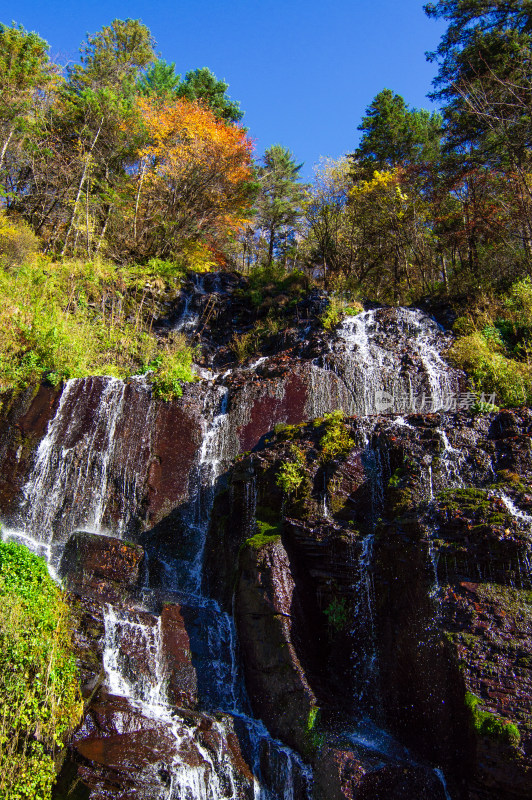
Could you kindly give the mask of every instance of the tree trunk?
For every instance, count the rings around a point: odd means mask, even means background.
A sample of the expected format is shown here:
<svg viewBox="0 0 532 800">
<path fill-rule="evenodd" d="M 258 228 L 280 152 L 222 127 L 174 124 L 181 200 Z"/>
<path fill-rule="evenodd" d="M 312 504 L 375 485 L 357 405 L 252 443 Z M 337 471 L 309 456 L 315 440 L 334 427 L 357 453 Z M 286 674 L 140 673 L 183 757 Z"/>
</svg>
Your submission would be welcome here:
<svg viewBox="0 0 532 800">
<path fill-rule="evenodd" d="M 68 242 L 72 229 L 77 212 L 88 170 L 92 153 L 99 137 L 104 120 L 103 116 L 100 122 L 100 124 L 86 157 L 82 175 L 78 188 L 71 216 L 69 222 L 69 226 L 65 238 L 61 256 L 65 255 Z"/>
</svg>

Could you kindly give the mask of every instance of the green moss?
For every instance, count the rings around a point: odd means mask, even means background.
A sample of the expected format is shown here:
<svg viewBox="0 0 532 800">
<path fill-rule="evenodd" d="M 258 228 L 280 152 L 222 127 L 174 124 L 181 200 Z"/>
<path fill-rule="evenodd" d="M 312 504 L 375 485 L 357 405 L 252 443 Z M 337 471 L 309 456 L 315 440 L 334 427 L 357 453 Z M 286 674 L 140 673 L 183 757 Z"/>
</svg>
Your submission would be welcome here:
<svg viewBox="0 0 532 800">
<path fill-rule="evenodd" d="M 280 520 L 275 523 L 270 522 L 272 521 L 256 518 L 256 523 L 260 534 L 264 536 L 276 536 L 280 535 L 281 524 Z"/>
<path fill-rule="evenodd" d="M 291 425 L 279 423 L 274 426 L 274 431 L 277 437 L 281 441 L 287 441 L 295 438 L 298 434 L 301 429 L 301 425 Z"/>
<path fill-rule="evenodd" d="M 295 495 L 303 484 L 306 478 L 305 465 L 305 460 L 303 452 L 294 445 L 291 445 L 290 452 L 293 460 L 283 462 L 276 475 L 276 483 L 287 495 Z"/>
<path fill-rule="evenodd" d="M 390 478 L 388 482 L 388 487 L 393 488 L 397 488 L 400 484 L 403 477 L 403 471 L 401 467 L 398 467 L 394 472 Z"/>
<path fill-rule="evenodd" d="M 249 546 L 255 550 L 259 550 L 268 545 L 281 540 L 280 534 L 270 535 L 261 532 L 250 538 L 245 541 L 245 545 Z"/>
<path fill-rule="evenodd" d="M 343 631 L 348 627 L 351 616 L 349 607 L 346 598 L 342 597 L 333 597 L 332 601 L 329 604 L 324 610 L 324 613 L 328 620 L 330 626 L 337 631 Z"/>
<path fill-rule="evenodd" d="M 490 712 L 481 710 L 479 706 L 482 704 L 482 700 L 471 692 L 466 692 L 465 699 L 465 703 L 470 713 L 472 725 L 477 735 L 492 738 L 512 747 L 517 747 L 520 742 L 520 735 L 518 727 L 513 723 L 507 721 Z"/>
<path fill-rule="evenodd" d="M 345 423 L 345 416 L 343 412 L 339 410 L 325 415 L 324 420 L 325 432 L 320 439 L 319 445 L 320 451 L 320 461 L 325 462 L 338 458 L 345 458 L 351 451 L 355 444 L 348 427 Z"/>
</svg>

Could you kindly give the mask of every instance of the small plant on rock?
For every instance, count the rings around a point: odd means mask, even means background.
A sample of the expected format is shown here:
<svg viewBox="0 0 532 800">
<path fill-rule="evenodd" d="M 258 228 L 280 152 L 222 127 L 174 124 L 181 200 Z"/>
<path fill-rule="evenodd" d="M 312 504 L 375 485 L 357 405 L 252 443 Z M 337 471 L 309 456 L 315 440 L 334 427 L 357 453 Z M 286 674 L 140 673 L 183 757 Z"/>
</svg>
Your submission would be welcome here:
<svg viewBox="0 0 532 800">
<path fill-rule="evenodd" d="M 338 458 L 345 458 L 349 454 L 355 443 L 345 422 L 345 416 L 343 412 L 339 410 L 325 415 L 324 419 L 325 431 L 319 442 L 321 453 L 320 457 L 323 463 Z"/>
<path fill-rule="evenodd" d="M 276 483 L 287 495 L 295 494 L 304 482 L 306 476 L 304 455 L 300 449 L 292 445 L 290 449 L 293 460 L 283 462 L 276 476 Z"/>
</svg>

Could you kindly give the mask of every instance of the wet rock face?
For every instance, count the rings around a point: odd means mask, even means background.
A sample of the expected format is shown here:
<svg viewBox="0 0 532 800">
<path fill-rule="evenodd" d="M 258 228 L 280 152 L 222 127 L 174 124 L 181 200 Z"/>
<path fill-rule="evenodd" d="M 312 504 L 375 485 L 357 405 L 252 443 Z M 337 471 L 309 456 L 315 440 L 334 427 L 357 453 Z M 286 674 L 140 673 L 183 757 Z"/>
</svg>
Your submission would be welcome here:
<svg viewBox="0 0 532 800">
<path fill-rule="evenodd" d="M 249 540 L 240 555 L 237 589 L 238 624 L 247 682 L 256 712 L 302 750 L 305 732 L 301 718 L 287 712 L 273 720 L 268 697 L 293 693 L 293 674 L 312 691 L 324 719 L 341 719 L 339 684 L 351 698 L 342 708 L 368 712 L 421 759 L 444 769 L 452 796 L 474 800 L 492 797 L 523 799 L 532 794 L 532 755 L 530 719 L 532 692 L 531 624 L 532 486 L 531 414 L 527 410 L 477 417 L 464 414 L 411 415 L 403 419 L 380 417 L 348 423 L 355 446 L 343 456 L 324 462 L 321 425 L 282 429 L 263 450 L 238 461 L 233 470 L 229 487 L 218 501 L 220 513 L 212 528 L 226 580 L 230 580 L 230 566 L 244 540 Z M 407 781 L 396 767 L 368 774 L 357 784 L 353 750 L 331 756 L 316 770 L 322 785 L 327 787 L 331 769 L 336 777 L 323 797 L 424 797 L 443 789 L 413 770 Z M 301 478 L 298 490 L 283 496 L 276 479 L 284 463 L 300 464 Z M 359 677 L 343 682 L 334 679 L 343 672 Z M 282 657 L 272 642 L 283 639 Z M 220 586 L 209 571 L 213 592 Z M 289 666 L 279 667 L 290 652 Z"/>
<path fill-rule="evenodd" d="M 205 714 L 185 712 L 170 720 L 162 721 L 145 715 L 127 699 L 106 694 L 103 690 L 92 703 L 82 725 L 75 735 L 54 793 L 56 800 L 66 797 L 87 798 L 98 800 L 138 798 L 144 800 L 168 796 L 172 790 L 179 796 L 191 796 L 217 772 L 220 776 L 224 775 L 224 766 L 231 763 L 235 800 L 253 800 L 253 778 L 242 757 L 234 732 L 228 719 L 221 723 Z"/>
<path fill-rule="evenodd" d="M 20 492 L 31 467 L 36 447 L 45 433 L 47 425 L 57 406 L 60 392 L 49 385 L 44 385 L 35 390 L 32 386 L 21 395 L 16 397 L 2 397 L 2 403 L 0 419 L 0 463 L 2 467 L 0 471 L 0 506 L 4 514 L 11 514 L 17 509 Z"/>
<path fill-rule="evenodd" d="M 70 537 L 65 547 L 62 557 L 60 571 L 65 580 L 66 587 L 78 595 L 98 597 L 102 602 L 122 598 L 135 589 L 139 581 L 140 569 L 144 556 L 143 548 L 116 538 L 83 532 L 77 532 Z"/>
<path fill-rule="evenodd" d="M 246 681 L 251 700 L 273 734 L 306 755 L 312 751 L 311 735 L 316 698 L 309 685 L 292 640 L 292 630 L 295 596 L 295 585 L 291 572 L 288 557 L 279 539 L 275 538 L 263 544 L 251 544 L 242 552 L 240 560 L 240 575 L 236 595 L 236 621 L 242 646 Z"/>
<path fill-rule="evenodd" d="M 197 680 L 196 671 L 192 663 L 189 637 L 185 625 L 179 605 L 167 603 L 163 607 L 161 615 L 162 648 L 164 655 L 166 671 L 168 675 L 168 689 L 170 701 L 177 706 L 194 706 L 197 701 Z"/>
</svg>

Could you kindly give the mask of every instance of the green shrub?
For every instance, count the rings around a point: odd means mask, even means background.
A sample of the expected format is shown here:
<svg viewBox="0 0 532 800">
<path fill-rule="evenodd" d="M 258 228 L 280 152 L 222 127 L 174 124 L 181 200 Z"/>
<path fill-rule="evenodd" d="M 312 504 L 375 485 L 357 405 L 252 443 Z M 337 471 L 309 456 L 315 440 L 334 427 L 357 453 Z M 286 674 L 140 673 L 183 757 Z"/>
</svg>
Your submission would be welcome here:
<svg viewBox="0 0 532 800">
<path fill-rule="evenodd" d="M 34 555 L 24 547 L 13 543 L 0 542 L 0 797 L 12 800 L 49 800 L 55 776 L 54 760 L 69 735 L 79 722 L 83 710 L 76 667 L 72 649 L 70 611 L 59 588 L 50 578 L 44 560 Z"/>
<path fill-rule="evenodd" d="M 497 402 L 500 406 L 515 406 L 532 403 L 532 370 L 528 363 L 515 360 L 502 351 L 498 340 L 490 339 L 479 331 L 457 339 L 451 350 L 450 355 L 453 361 L 470 375 L 478 392 L 495 393 Z"/>
<path fill-rule="evenodd" d="M 295 494 L 302 485 L 306 477 L 304 456 L 301 450 L 292 444 L 290 451 L 294 460 L 283 462 L 276 476 L 276 483 L 287 495 Z"/>
<path fill-rule="evenodd" d="M 325 312 L 321 315 L 320 319 L 322 326 L 325 330 L 329 331 L 336 327 L 341 321 L 343 316 L 355 316 L 364 311 L 362 305 L 356 301 L 348 301 L 335 295 L 331 295 Z"/>
<path fill-rule="evenodd" d="M 181 396 L 183 383 L 194 381 L 193 362 L 193 352 L 187 345 L 183 335 L 178 334 L 170 337 L 166 349 L 152 362 L 154 369 L 152 377 L 153 390 L 156 397 L 166 400 Z"/>
<path fill-rule="evenodd" d="M 345 423 L 345 414 L 341 411 L 336 411 L 325 415 L 324 420 L 325 432 L 321 438 L 319 443 L 320 451 L 320 461 L 325 462 L 338 458 L 342 458 L 347 456 L 354 446 L 354 442 L 349 429 Z"/>
</svg>

